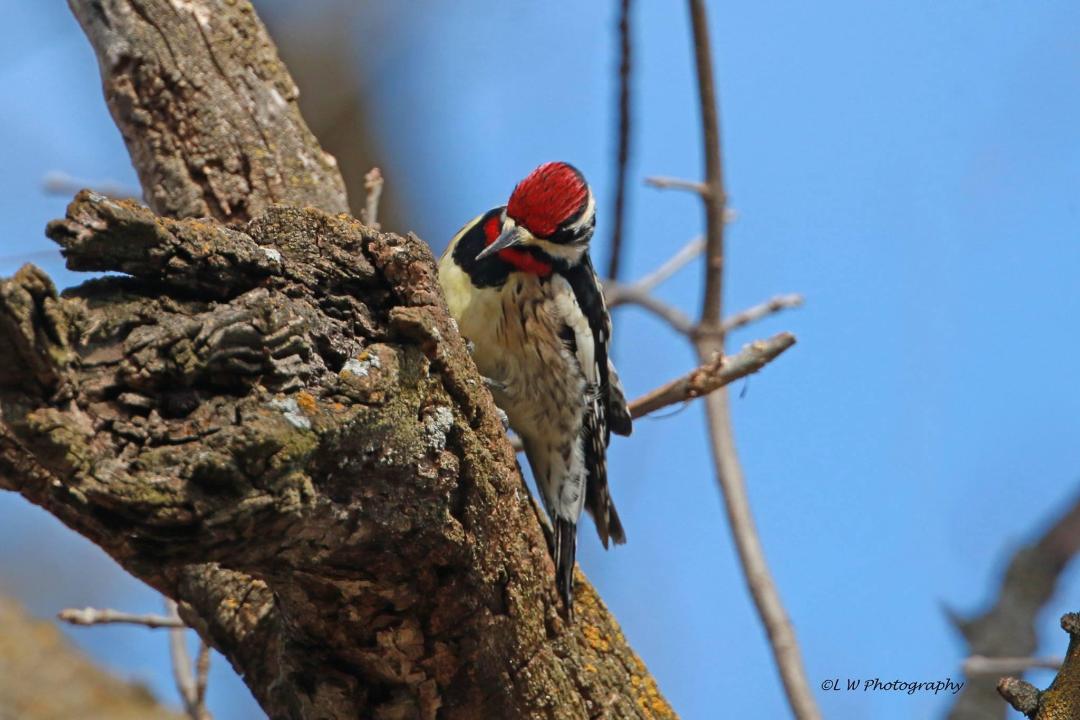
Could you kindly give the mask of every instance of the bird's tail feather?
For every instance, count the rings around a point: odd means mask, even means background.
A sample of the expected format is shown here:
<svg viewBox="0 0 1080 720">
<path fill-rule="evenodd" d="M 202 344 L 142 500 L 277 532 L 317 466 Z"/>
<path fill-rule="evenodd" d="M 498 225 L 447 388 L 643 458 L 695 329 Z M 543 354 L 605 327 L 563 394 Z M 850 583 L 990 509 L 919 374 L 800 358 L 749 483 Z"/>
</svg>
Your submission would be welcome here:
<svg viewBox="0 0 1080 720">
<path fill-rule="evenodd" d="M 556 515 L 554 519 L 555 531 L 555 550 L 556 582 L 557 588 L 566 608 L 568 620 L 573 621 L 573 599 L 574 569 L 576 550 L 576 523 Z"/>
</svg>

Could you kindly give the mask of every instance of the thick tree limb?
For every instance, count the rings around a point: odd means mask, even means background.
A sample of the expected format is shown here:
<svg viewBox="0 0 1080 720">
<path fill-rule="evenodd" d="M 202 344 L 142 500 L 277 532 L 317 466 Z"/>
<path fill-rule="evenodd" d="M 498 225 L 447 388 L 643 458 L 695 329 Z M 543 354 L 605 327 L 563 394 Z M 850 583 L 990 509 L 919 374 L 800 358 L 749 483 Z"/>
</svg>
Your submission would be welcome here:
<svg viewBox="0 0 1080 720">
<path fill-rule="evenodd" d="M 1070 636 L 1067 653 L 1060 670 L 1051 685 L 1044 691 L 1040 691 L 1028 682 L 1012 677 L 1002 678 L 997 685 L 998 692 L 1012 707 L 1032 720 L 1070 720 L 1080 717 L 1080 613 L 1068 613 L 1061 618 L 1061 626 Z"/>
<path fill-rule="evenodd" d="M 176 217 L 213 217 L 234 225 L 260 215 L 273 202 L 318 207 L 335 213 L 348 211 L 343 183 L 333 158 L 321 150 L 299 113 L 297 89 L 251 5 L 245 0 L 68 0 L 71 7 L 98 54 L 106 100 L 130 152 L 150 207 L 162 215 Z"/>
<path fill-rule="evenodd" d="M 0 345 L 19 353 L 0 375 L 4 424 L 0 438 L 0 486 L 17 490 L 99 544 L 141 578 L 180 602 L 181 616 L 232 661 L 272 717 L 365 717 L 386 714 L 439 717 L 569 717 L 598 712 L 610 698 L 613 717 L 673 716 L 584 578 L 579 621 L 569 628 L 559 615 L 548 552 L 490 399 L 444 309 L 430 252 L 418 239 L 379 234 L 346 217 L 279 207 L 237 231 L 206 222 L 159 219 L 144 208 L 86 192 L 50 230 L 73 266 L 123 270 L 135 278 L 98 280 L 59 298 L 41 272 L 28 267 L 0 287 Z"/>
<path fill-rule="evenodd" d="M 237 0 L 106 0 L 72 3 L 98 52 L 108 97 L 154 209 L 174 217 L 209 214 L 228 224 L 156 217 L 143 207 L 84 192 L 49 233 L 64 246 L 70 266 L 126 272 L 134 277 L 96 280 L 59 297 L 44 273 L 27 266 L 0 288 L 0 456 L 0 487 L 18 491 L 103 547 L 128 570 L 177 601 L 182 619 L 230 660 L 271 718 L 661 717 L 675 716 L 586 580 L 579 578 L 578 621 L 569 628 L 559 615 L 550 556 L 491 400 L 445 311 L 429 249 L 417 239 L 379 233 L 335 212 L 345 208 L 340 177 L 295 112 L 294 90 L 248 3 Z"/>
<path fill-rule="evenodd" d="M 1037 649 L 1036 622 L 1039 613 L 1055 594 L 1061 574 L 1080 550 L 1080 497 L 1069 509 L 1047 527 L 1035 541 L 1017 549 L 1010 559 L 999 590 L 990 608 L 977 617 L 965 620 L 950 610 L 950 618 L 965 639 L 972 654 L 990 657 L 1028 657 Z M 1007 712 L 998 695 L 995 678 L 984 676 L 970 677 L 949 713 L 949 720 L 985 720 L 989 718 L 1004 718 Z"/>
</svg>

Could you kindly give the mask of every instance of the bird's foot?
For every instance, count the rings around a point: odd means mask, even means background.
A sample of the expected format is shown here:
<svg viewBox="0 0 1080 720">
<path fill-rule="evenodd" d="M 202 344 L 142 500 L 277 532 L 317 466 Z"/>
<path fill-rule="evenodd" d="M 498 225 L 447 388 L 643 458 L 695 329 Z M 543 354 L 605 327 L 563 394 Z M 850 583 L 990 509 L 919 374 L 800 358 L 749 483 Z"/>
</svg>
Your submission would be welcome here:
<svg viewBox="0 0 1080 720">
<path fill-rule="evenodd" d="M 500 408 L 496 407 L 496 412 L 500 420 L 505 431 L 510 431 L 510 425 L 508 417 L 506 413 Z"/>
</svg>

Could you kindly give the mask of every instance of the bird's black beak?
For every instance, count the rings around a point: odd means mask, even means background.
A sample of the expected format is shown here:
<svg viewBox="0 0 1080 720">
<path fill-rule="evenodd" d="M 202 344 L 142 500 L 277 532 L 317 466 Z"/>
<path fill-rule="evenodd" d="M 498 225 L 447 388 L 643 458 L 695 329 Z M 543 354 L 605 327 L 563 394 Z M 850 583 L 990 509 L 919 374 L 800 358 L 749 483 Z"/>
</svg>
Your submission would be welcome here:
<svg viewBox="0 0 1080 720">
<path fill-rule="evenodd" d="M 515 224 L 511 224 L 505 228 L 493 243 L 485 247 L 475 258 L 478 261 L 483 259 L 501 250 L 523 243 L 527 238 L 527 232 L 520 228 Z"/>
</svg>

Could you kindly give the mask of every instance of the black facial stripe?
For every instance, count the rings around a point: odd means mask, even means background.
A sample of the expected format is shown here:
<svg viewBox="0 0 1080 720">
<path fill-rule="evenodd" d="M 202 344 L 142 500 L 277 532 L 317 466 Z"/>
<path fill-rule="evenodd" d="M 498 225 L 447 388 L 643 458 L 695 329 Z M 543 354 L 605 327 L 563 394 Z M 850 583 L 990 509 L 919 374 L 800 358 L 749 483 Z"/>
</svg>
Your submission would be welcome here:
<svg viewBox="0 0 1080 720">
<path fill-rule="evenodd" d="M 476 257 L 487 245 L 484 227 L 493 216 L 501 218 L 505 207 L 498 207 L 488 212 L 465 233 L 459 240 L 453 251 L 453 259 L 470 277 L 473 283 L 478 287 L 500 287 L 505 283 L 510 273 L 517 269 L 512 265 L 503 260 L 496 253 L 477 262 Z M 569 265 L 563 260 L 551 256 L 534 246 L 518 246 L 516 249 L 530 254 L 538 260 L 550 264 L 555 271 L 562 271 Z"/>
<path fill-rule="evenodd" d="M 568 245 L 588 242 L 591 238 L 595 227 L 596 217 L 594 213 L 588 222 L 575 230 L 570 229 L 573 225 L 580 217 L 580 212 L 561 226 L 550 236 L 542 239 L 558 244 L 563 244 Z"/>
</svg>

